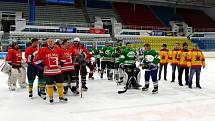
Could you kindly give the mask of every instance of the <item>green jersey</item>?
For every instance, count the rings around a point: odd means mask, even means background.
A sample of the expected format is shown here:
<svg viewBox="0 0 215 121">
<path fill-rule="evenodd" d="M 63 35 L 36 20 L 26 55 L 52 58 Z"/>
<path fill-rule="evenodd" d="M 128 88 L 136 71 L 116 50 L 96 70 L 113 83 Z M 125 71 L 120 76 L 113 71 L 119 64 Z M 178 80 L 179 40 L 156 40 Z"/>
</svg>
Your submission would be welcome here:
<svg viewBox="0 0 215 121">
<path fill-rule="evenodd" d="M 160 61 L 158 52 L 156 52 L 156 51 L 152 49 L 148 51 L 144 51 L 143 56 L 143 58 L 141 64 L 148 65 L 149 64 L 153 64 L 154 68 L 151 69 L 156 69 L 158 64 L 159 62 L 160 64 Z"/>
<path fill-rule="evenodd" d="M 96 58 L 100 58 L 99 49 L 100 48 L 94 48 L 90 49 L 90 53 L 91 51 L 92 53 L 95 59 Z"/>
<path fill-rule="evenodd" d="M 131 65 L 135 64 L 136 60 L 136 50 L 133 48 L 127 48 L 123 49 L 123 50 L 120 56 L 119 63 L 122 64 L 127 65 Z"/>
<path fill-rule="evenodd" d="M 121 52 L 117 52 L 116 49 L 114 53 L 113 53 L 112 57 L 115 61 L 115 63 L 119 63 Z"/>
<path fill-rule="evenodd" d="M 114 51 L 115 51 L 113 47 L 105 47 L 107 46 L 103 47 L 100 51 L 101 60 L 104 61 L 113 61 L 113 57 Z"/>
</svg>

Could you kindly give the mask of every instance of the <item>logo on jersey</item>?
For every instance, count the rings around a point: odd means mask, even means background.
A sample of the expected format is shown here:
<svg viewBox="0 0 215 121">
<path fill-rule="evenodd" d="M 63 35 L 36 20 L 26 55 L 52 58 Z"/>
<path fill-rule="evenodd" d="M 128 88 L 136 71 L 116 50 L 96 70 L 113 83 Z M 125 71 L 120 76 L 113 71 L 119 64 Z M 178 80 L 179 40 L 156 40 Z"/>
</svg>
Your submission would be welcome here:
<svg viewBox="0 0 215 121">
<path fill-rule="evenodd" d="M 154 56 L 150 55 L 146 55 L 145 58 L 147 62 L 153 62 L 154 60 Z"/>
<path fill-rule="evenodd" d="M 195 61 L 200 61 L 201 59 L 202 58 L 198 55 L 196 55 Z"/>
<path fill-rule="evenodd" d="M 105 53 L 106 54 L 108 55 L 112 53 L 111 52 L 110 50 L 106 50 Z"/>
<path fill-rule="evenodd" d="M 135 52 L 132 51 L 130 52 L 126 55 L 130 58 L 136 57 L 134 56 L 136 55 Z"/>
</svg>

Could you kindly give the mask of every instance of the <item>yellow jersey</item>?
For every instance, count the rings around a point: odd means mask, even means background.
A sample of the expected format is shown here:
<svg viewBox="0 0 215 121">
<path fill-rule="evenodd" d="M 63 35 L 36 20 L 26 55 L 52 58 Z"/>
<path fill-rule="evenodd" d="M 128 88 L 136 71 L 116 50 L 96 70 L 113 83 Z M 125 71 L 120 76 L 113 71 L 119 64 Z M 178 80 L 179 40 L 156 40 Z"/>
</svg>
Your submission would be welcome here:
<svg viewBox="0 0 215 121">
<path fill-rule="evenodd" d="M 189 50 L 180 50 L 177 56 L 177 58 L 179 62 L 179 66 L 182 67 L 188 67 L 188 61 L 189 63 L 188 58 L 189 60 L 188 56 Z"/>
<path fill-rule="evenodd" d="M 161 49 L 159 54 L 160 56 L 160 64 L 167 64 L 168 63 L 168 59 L 169 51 L 168 49 Z"/>
<path fill-rule="evenodd" d="M 188 66 L 191 67 L 199 67 L 206 66 L 205 62 L 205 58 L 203 52 L 200 50 L 191 50 L 188 54 L 188 58 L 189 56 L 188 60 L 189 60 Z"/>
<path fill-rule="evenodd" d="M 171 51 L 169 51 L 169 55 L 168 53 L 169 57 L 168 55 L 169 63 L 175 65 L 179 65 L 179 60 L 177 59 L 179 52 L 179 50 L 175 49 Z"/>
</svg>

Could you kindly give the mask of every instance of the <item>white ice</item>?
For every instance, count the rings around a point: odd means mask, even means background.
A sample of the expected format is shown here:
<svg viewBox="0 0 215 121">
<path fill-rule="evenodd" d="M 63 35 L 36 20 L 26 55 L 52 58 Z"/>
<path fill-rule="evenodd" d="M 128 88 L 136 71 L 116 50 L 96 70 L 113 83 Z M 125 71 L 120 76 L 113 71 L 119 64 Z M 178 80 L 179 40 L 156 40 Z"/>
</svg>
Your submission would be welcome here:
<svg viewBox="0 0 215 121">
<path fill-rule="evenodd" d="M 117 86 L 115 82 L 104 79 L 100 79 L 97 73 L 95 80 L 89 80 L 88 83 L 89 90 L 83 94 L 83 98 L 71 94 L 67 95 L 69 100 L 68 103 L 55 103 L 52 105 L 38 97 L 36 93 L 36 87 L 33 89 L 35 90 L 33 99 L 28 99 L 28 93 L 26 89 L 19 89 L 14 92 L 8 91 L 7 82 L 7 75 L 0 73 L 0 121 L 215 121 L 215 74 L 215 65 L 215 59 L 206 59 L 207 67 L 202 71 L 201 78 L 201 86 L 204 88 L 200 90 L 195 88 L 191 90 L 186 87 L 179 87 L 176 82 L 174 83 L 170 83 L 171 75 L 171 69 L 169 65 L 168 70 L 168 81 L 163 80 L 159 81 L 159 93 L 155 95 L 151 94 L 152 84 L 148 92 L 143 92 L 140 90 L 129 90 L 125 93 L 120 95 L 116 91 L 122 90 L 124 86 Z M 143 84 L 144 79 L 141 79 L 141 83 Z M 56 97 L 55 101 L 58 102 L 56 93 Z"/>
</svg>

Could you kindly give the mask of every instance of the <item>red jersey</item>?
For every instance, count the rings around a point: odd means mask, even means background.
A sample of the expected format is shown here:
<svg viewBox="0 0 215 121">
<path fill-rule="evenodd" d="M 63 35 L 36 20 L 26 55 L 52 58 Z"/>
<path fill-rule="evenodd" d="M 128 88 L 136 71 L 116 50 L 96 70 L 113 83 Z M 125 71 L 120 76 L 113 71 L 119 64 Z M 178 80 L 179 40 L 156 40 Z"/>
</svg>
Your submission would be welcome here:
<svg viewBox="0 0 215 121">
<path fill-rule="evenodd" d="M 14 65 L 21 65 L 22 57 L 22 53 L 20 49 L 17 50 L 13 49 L 9 49 L 8 52 L 8 54 L 6 58 L 6 61 L 13 64 Z"/>
<path fill-rule="evenodd" d="M 72 51 L 70 49 L 66 49 L 62 48 L 61 51 L 62 49 L 63 59 L 64 60 L 65 60 L 64 66 L 62 67 L 61 68 L 62 72 L 64 72 L 74 70 L 74 65 L 72 61 Z"/>
<path fill-rule="evenodd" d="M 86 61 L 89 61 L 90 58 L 88 50 L 83 46 L 76 46 L 72 45 L 70 48 L 71 52 L 72 52 L 74 57 L 77 58 L 79 54 L 83 53 L 85 56 Z M 76 62 L 74 62 L 74 65 L 80 65 Z"/>
<path fill-rule="evenodd" d="M 9 56 L 12 52 L 13 50 L 10 46 L 8 49 L 8 53 L 5 59 L 5 61 L 11 63 L 10 59 L 9 61 Z"/>
<path fill-rule="evenodd" d="M 64 61 L 62 57 L 62 52 L 60 48 L 57 48 L 55 47 L 52 49 L 48 47 L 46 47 L 41 49 L 40 49 L 38 53 L 38 59 L 42 61 L 43 61 L 44 67 L 45 65 L 44 70 L 44 75 L 57 75 L 62 73 L 60 67 L 61 69 L 60 64 L 61 60 L 63 63 Z"/>
<path fill-rule="evenodd" d="M 29 46 L 31 47 L 26 48 L 25 54 L 26 62 L 27 63 L 33 62 L 36 55 L 36 52 L 39 50 L 37 49 L 39 48 L 35 47 Z"/>
</svg>

